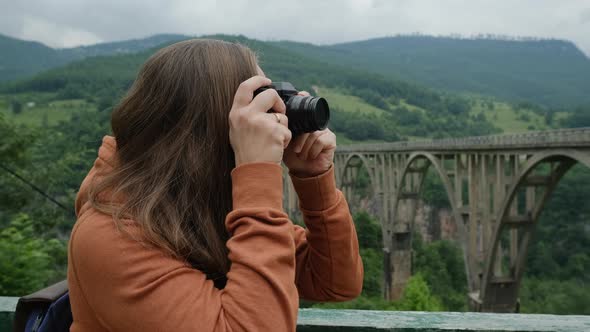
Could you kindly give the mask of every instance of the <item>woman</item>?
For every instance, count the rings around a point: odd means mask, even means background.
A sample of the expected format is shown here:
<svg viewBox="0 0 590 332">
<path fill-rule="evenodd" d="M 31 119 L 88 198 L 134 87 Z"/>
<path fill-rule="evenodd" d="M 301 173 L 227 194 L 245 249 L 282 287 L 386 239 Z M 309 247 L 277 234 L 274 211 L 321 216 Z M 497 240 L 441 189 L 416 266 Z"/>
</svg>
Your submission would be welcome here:
<svg viewBox="0 0 590 332">
<path fill-rule="evenodd" d="M 248 48 L 232 43 L 209 40 L 189 40 L 161 49 L 145 63 L 129 92 L 112 114 L 112 136 L 105 137 L 93 167 L 82 184 L 76 200 L 77 221 L 72 232 L 69 248 L 68 280 L 74 321 L 72 331 L 295 331 L 299 297 L 317 301 L 344 301 L 357 297 L 362 288 L 363 270 L 354 226 L 344 197 L 335 187 L 332 162 L 336 145 L 335 135 L 327 130 L 299 136 L 292 141 L 284 104 L 275 90 L 267 90 L 253 98 L 253 91 L 270 83 L 258 66 L 255 56 Z M 298 195 L 307 230 L 292 224 L 282 208 L 282 160 L 287 167 Z"/>
</svg>

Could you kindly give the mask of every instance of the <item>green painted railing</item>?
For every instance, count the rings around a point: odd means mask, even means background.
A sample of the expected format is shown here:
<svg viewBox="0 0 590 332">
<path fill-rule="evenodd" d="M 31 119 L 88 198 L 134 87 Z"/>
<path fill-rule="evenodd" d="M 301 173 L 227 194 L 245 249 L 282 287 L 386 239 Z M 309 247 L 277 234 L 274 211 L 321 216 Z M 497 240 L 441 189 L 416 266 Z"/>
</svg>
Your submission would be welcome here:
<svg viewBox="0 0 590 332">
<path fill-rule="evenodd" d="M 0 297 L 0 332 L 12 331 L 12 326 L 13 314 L 15 310 L 18 298 L 12 297 Z"/>
<path fill-rule="evenodd" d="M 308 332 L 321 332 L 402 331 L 406 332 L 467 331 L 484 331 L 488 332 L 511 331 L 526 332 L 547 331 L 590 332 L 590 316 L 572 316 L 521 314 L 462 313 L 434 312 L 403 312 L 381 311 L 344 310 L 300 309 L 297 331 Z M 13 314 L 18 298 L 8 297 L 0 297 L 0 332 L 11 331 Z"/>
</svg>

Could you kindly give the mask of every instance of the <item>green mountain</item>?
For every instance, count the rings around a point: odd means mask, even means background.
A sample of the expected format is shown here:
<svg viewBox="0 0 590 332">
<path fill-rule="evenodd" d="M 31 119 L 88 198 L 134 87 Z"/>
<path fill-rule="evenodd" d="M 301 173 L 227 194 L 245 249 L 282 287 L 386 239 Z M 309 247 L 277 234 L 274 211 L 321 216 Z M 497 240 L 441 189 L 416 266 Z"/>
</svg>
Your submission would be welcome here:
<svg viewBox="0 0 590 332">
<path fill-rule="evenodd" d="M 163 44 L 188 39 L 192 37 L 178 34 L 160 34 L 144 38 L 97 44 L 88 46 L 83 46 L 58 50 L 73 59 L 79 59 L 94 56 L 109 55 L 135 53 L 156 47 Z"/>
<path fill-rule="evenodd" d="M 515 102 L 525 101 L 555 108 L 569 108 L 590 102 L 590 59 L 571 42 L 559 40 L 515 40 L 484 38 L 474 39 L 422 36 L 398 36 L 324 46 L 286 41 L 265 43 L 287 50 L 289 54 L 297 53 L 307 59 L 380 75 L 391 80 L 401 80 L 445 91 L 491 96 Z M 189 36 L 174 34 L 163 34 L 144 38 L 65 49 L 52 49 L 39 43 L 24 41 L 0 35 L 0 82 L 23 78 L 45 70 L 89 57 L 137 53 L 165 44 L 189 38 Z"/>
<path fill-rule="evenodd" d="M 6 81 L 34 74 L 46 69 L 62 65 L 70 60 L 59 52 L 40 43 L 20 40 L 2 35 L 0 35 L 0 81 Z"/>
<path fill-rule="evenodd" d="M 183 35 L 165 34 L 157 35 L 146 38 L 106 43 L 102 43 L 94 45 L 63 49 L 54 49 L 37 42 L 26 41 L 5 36 L 0 34 L 0 82 L 23 78 L 51 68 L 58 67 L 70 62 L 93 56 L 123 54 L 134 53 L 155 47 L 164 43 L 191 38 Z"/>
<path fill-rule="evenodd" d="M 240 42 L 258 52 L 261 66 L 269 77 L 276 81 L 290 81 L 298 88 L 319 93 L 327 91 L 340 96 L 351 96 L 379 111 L 365 112 L 364 107 L 349 108 L 347 103 L 334 103 L 332 109 L 332 128 L 353 140 L 384 140 L 389 141 L 419 137 L 438 137 L 483 135 L 499 131 L 485 117 L 475 112 L 471 100 L 453 95 L 440 93 L 417 85 L 386 79 L 379 75 L 318 61 L 269 43 L 241 37 L 217 35 L 209 37 Z M 53 94 L 55 100 L 74 99 L 84 99 L 101 107 L 112 105 L 131 84 L 140 66 L 156 49 L 152 49 L 138 53 L 93 57 L 71 63 L 63 67 L 51 69 L 26 80 L 11 82 L 0 86 L 0 93 L 13 96 L 35 93 Z"/>
<path fill-rule="evenodd" d="M 421 36 L 398 36 L 325 46 L 291 42 L 274 42 L 277 46 L 296 52 L 317 60 L 378 73 L 391 78 L 398 78 L 411 81 L 438 89 L 456 92 L 467 92 L 498 97 L 506 100 L 527 101 L 553 107 L 565 107 L 590 103 L 590 59 L 571 42 L 560 40 L 533 40 L 471 39 Z"/>
</svg>

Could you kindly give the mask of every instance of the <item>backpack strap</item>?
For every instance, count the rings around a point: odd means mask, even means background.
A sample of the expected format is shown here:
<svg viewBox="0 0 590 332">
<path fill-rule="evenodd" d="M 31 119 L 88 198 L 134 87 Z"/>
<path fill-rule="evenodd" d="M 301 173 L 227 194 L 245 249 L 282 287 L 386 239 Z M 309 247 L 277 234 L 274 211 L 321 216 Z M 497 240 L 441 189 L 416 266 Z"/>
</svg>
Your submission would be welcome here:
<svg viewBox="0 0 590 332">
<path fill-rule="evenodd" d="M 15 312 L 13 330 L 15 332 L 23 332 L 25 329 L 32 313 L 35 312 L 37 316 L 44 314 L 51 304 L 64 295 L 68 290 L 67 280 L 62 281 L 57 283 L 29 295 L 24 296 L 20 298 L 17 304 Z M 41 315 L 39 318 L 35 317 L 35 320 L 44 318 Z"/>
<path fill-rule="evenodd" d="M 70 302 L 68 293 L 66 293 L 57 300 L 51 304 L 44 316 L 42 323 L 38 326 L 37 332 L 69 332 L 73 321 Z"/>
</svg>

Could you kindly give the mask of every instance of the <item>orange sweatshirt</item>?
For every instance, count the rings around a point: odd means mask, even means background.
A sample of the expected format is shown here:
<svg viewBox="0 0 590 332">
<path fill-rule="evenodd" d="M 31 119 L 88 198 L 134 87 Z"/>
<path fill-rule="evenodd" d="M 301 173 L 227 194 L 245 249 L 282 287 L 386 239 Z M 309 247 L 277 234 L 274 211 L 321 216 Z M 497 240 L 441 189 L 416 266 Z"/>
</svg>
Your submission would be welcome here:
<svg viewBox="0 0 590 332">
<path fill-rule="evenodd" d="M 318 177 L 302 179 L 292 177 L 307 229 L 294 225 L 282 209 L 282 168 L 273 163 L 256 163 L 239 166 L 232 171 L 233 209 L 224 223 L 232 236 L 227 242 L 231 267 L 224 290 L 218 290 L 203 272 L 190 267 L 186 262 L 172 258 L 157 248 L 149 248 L 117 230 L 112 218 L 93 209 L 87 201 L 88 190 L 94 180 L 112 170 L 115 147 L 114 137 L 106 136 L 93 167 L 82 184 L 76 200 L 76 212 L 78 219 L 72 231 L 68 253 L 68 281 L 74 321 L 70 331 L 295 331 L 299 298 L 320 301 L 338 301 L 354 299 L 362 290 L 363 270 L 355 229 L 344 196 L 335 187 L 333 169 Z M 133 236 L 142 236 L 139 227 L 132 222 L 125 226 Z"/>
</svg>

